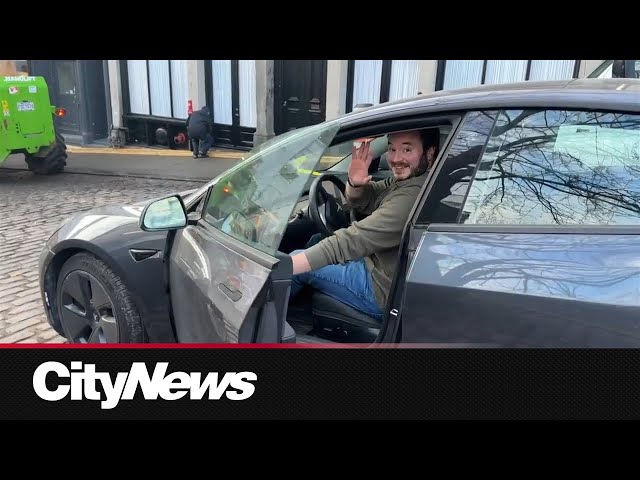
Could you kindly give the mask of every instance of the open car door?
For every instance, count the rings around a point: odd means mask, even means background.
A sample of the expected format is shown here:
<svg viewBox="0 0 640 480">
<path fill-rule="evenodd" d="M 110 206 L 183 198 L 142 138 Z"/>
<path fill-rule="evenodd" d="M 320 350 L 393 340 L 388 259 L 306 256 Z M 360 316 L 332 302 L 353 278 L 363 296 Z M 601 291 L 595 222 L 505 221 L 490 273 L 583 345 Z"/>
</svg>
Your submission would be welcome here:
<svg viewBox="0 0 640 480">
<path fill-rule="evenodd" d="M 293 330 L 284 331 L 291 277 L 291 259 L 277 250 L 305 184 L 339 128 L 336 124 L 328 123 L 291 131 L 255 148 L 244 162 L 220 176 L 211 187 L 204 199 L 199 218 L 176 232 L 169 256 L 169 279 L 173 318 L 178 341 L 182 343 L 204 342 L 217 343 L 275 343 L 295 340 Z"/>
</svg>

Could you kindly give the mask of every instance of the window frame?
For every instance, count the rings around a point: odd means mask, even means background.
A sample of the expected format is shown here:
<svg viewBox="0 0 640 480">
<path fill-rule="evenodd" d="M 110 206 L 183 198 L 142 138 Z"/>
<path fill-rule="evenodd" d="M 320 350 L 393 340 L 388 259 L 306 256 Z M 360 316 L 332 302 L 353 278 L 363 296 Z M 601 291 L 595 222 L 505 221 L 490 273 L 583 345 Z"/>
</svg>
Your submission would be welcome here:
<svg viewBox="0 0 640 480">
<path fill-rule="evenodd" d="M 492 124 L 491 128 L 486 135 L 478 156 L 478 159 L 472 173 L 472 177 L 469 183 L 471 185 L 475 177 L 475 173 L 479 164 L 479 160 L 484 152 L 491 132 L 493 131 L 496 119 L 500 109 L 481 109 L 456 112 L 458 116 L 457 123 L 452 123 L 452 129 L 435 163 L 431 174 L 428 180 L 425 184 L 415 205 L 415 209 L 411 215 L 413 225 L 418 226 L 424 226 L 432 224 L 432 222 L 425 222 L 422 218 L 425 205 L 429 200 L 439 177 L 453 147 L 460 134 L 465 128 L 467 118 L 471 115 L 480 112 L 486 113 L 493 116 Z M 447 222 L 442 225 L 452 225 Z"/>
</svg>

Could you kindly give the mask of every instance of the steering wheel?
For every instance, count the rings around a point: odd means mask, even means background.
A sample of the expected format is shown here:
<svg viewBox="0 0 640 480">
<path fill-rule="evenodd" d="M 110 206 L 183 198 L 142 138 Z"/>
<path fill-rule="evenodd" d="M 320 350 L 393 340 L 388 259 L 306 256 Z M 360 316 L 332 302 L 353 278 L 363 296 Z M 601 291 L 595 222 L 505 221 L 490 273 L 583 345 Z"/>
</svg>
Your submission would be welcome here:
<svg viewBox="0 0 640 480">
<path fill-rule="evenodd" d="M 324 236 L 331 236 L 337 229 L 348 227 L 351 222 L 350 216 L 344 206 L 338 203 L 333 195 L 329 194 L 322 185 L 323 182 L 331 182 L 339 189 L 344 197 L 346 188 L 343 181 L 336 176 L 332 174 L 325 173 L 316 177 L 310 188 L 309 197 L 309 213 L 311 218 L 319 232 Z"/>
</svg>

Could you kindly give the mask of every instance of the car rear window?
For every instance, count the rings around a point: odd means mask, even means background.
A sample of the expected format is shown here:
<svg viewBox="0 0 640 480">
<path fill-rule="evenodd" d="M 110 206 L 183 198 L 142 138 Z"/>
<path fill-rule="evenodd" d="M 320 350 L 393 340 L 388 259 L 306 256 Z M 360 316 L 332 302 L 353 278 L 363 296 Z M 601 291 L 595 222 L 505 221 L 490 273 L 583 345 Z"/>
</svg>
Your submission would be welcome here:
<svg viewBox="0 0 640 480">
<path fill-rule="evenodd" d="M 609 225 L 640 225 L 640 116 L 621 113 L 557 110 L 510 110 L 500 112 L 470 187 L 459 221 L 466 224 Z"/>
</svg>

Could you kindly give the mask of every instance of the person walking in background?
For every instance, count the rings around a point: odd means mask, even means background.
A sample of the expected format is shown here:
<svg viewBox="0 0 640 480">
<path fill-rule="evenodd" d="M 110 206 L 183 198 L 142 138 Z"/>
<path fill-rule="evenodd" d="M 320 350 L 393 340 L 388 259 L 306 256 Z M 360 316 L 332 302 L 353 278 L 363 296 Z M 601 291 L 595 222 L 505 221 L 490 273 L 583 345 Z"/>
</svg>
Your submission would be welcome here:
<svg viewBox="0 0 640 480">
<path fill-rule="evenodd" d="M 186 122 L 187 133 L 190 139 L 190 143 L 194 158 L 202 157 L 203 158 L 207 157 L 208 151 L 212 146 L 214 142 L 212 134 L 213 128 L 213 123 L 211 117 L 209 108 L 205 106 L 199 110 L 192 113 L 188 118 Z"/>
</svg>

